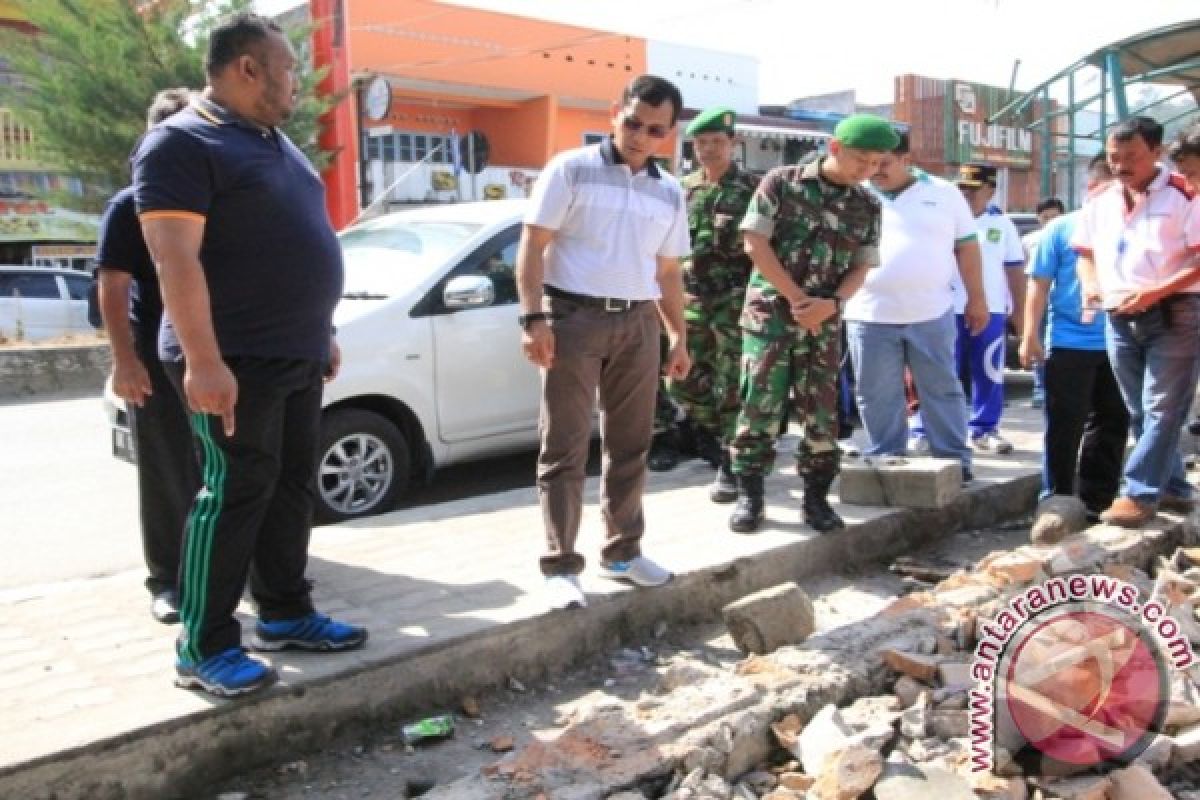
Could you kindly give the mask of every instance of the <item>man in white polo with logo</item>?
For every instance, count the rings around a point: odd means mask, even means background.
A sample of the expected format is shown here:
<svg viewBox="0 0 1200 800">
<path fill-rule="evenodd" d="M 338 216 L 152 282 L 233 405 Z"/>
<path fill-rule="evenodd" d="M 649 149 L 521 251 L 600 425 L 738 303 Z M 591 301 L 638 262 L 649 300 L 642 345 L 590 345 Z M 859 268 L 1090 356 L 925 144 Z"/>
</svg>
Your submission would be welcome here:
<svg viewBox="0 0 1200 800">
<path fill-rule="evenodd" d="M 961 460 L 965 480 L 970 478 L 971 450 L 966 441 L 967 423 L 963 391 L 953 365 L 957 328 L 951 284 L 958 275 L 967 289 L 964 316 L 971 331 L 981 331 L 988 321 L 975 223 L 965 200 L 953 184 L 911 167 L 908 133 L 900 132 L 900 144 L 884 158 L 871 181 L 882 203 L 881 265 L 869 273 L 863 286 L 846 305 L 845 312 L 849 348 L 855 372 L 858 407 L 869 441 L 867 455 L 903 455 L 908 439 L 904 370 L 909 369 L 919 395 L 931 451 L 936 456 Z"/>
<path fill-rule="evenodd" d="M 585 561 L 575 548 L 583 507 L 583 489 L 594 407 L 599 399 L 603 453 L 600 503 L 607 538 L 601 554 L 601 574 L 642 586 L 662 586 L 672 573 L 643 555 L 639 544 L 645 527 L 642 502 L 660 366 L 660 316 L 670 344 L 662 367 L 668 378 L 683 378 L 688 372 L 681 259 L 690 252 L 685 197 L 678 181 L 652 161 L 653 152 L 673 131 L 683 102 L 678 88 L 662 78 L 645 74 L 633 80 L 613 108 L 613 135 L 602 143 L 562 153 L 552 159 L 535 182 L 518 254 L 517 269 L 525 356 L 542 370 L 542 394 L 537 485 L 546 531 L 547 551 L 541 559 L 547 602 L 554 609 L 586 606 L 578 578 Z"/>
<path fill-rule="evenodd" d="M 1123 121 L 1108 132 L 1105 152 L 1117 180 L 1085 203 L 1071 243 L 1080 256 L 1076 264 L 1085 306 L 1102 306 L 1107 312 L 1106 344 L 1113 371 L 1128 411 L 1135 443 L 1125 462 L 1121 494 L 1100 517 L 1110 523 L 1135 528 L 1153 519 L 1158 508 L 1187 512 L 1193 507 L 1193 487 L 1187 481 L 1179 451 L 1181 428 L 1193 403 L 1200 361 L 1200 209 L 1184 179 L 1161 164 L 1163 126 L 1149 117 L 1139 116 Z"/>
</svg>

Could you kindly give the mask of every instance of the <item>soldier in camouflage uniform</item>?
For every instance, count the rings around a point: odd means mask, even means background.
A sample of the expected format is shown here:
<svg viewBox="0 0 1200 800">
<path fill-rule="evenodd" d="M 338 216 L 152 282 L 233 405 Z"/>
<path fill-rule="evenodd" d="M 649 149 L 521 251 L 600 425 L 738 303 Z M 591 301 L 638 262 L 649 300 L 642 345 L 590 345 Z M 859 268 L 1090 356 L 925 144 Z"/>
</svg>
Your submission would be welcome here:
<svg viewBox="0 0 1200 800">
<path fill-rule="evenodd" d="M 839 320 L 842 306 L 862 284 L 869 268 L 879 265 L 880 203 L 861 183 L 876 171 L 883 154 L 895 148 L 899 138 L 889 122 L 877 116 L 861 114 L 849 117 L 838 123 L 828 156 L 814 157 L 799 165 L 772 169 L 760 183 L 741 226 L 747 250 L 754 264 L 741 319 L 743 331 L 741 409 L 732 446 L 734 472 L 738 483 L 738 502 L 728 524 L 737 533 L 757 530 L 764 516 L 763 479 L 773 468 L 775 440 L 788 396 L 791 392 L 796 420 L 805 431 L 796 452 L 798 471 L 804 480 L 804 522 L 822 533 L 845 525 L 828 503 L 827 493 L 840 468 L 836 410 L 840 349 Z"/>
<path fill-rule="evenodd" d="M 681 181 L 687 197 L 692 254 L 684 263 L 688 349 L 694 363 L 687 377 L 670 384 L 671 398 L 682 408 L 695 433 L 699 454 L 714 453 L 718 461 L 718 473 L 709 493 L 713 502 L 732 502 L 738 496 L 728 448 L 732 440 L 740 407 L 739 387 L 741 346 L 740 314 L 752 265 L 745 249 L 739 226 L 757 186 L 757 179 L 732 162 L 736 119 L 734 110 L 721 107 L 701 112 L 688 127 L 685 134 L 693 137 L 693 148 L 701 167 Z"/>
</svg>

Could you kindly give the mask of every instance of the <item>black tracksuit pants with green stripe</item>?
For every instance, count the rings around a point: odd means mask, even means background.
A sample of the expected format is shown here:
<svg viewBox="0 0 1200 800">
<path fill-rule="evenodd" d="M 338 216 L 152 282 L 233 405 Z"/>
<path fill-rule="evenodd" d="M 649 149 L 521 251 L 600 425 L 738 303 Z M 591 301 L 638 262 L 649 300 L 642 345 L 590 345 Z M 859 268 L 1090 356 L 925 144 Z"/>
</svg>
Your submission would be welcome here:
<svg viewBox="0 0 1200 800">
<path fill-rule="evenodd" d="M 241 644 L 241 629 L 234 615 L 248 578 L 260 617 L 268 621 L 300 618 L 313 610 L 305 574 L 312 519 L 324 366 L 315 360 L 227 356 L 226 361 L 238 383 L 234 435 L 226 438 L 220 417 L 194 413 L 190 415 L 194 441 L 201 464 L 203 483 L 191 507 L 185 531 L 179 579 L 181 631 L 178 649 L 181 659 L 192 664 Z M 167 372 L 182 396 L 183 362 L 166 363 Z"/>
</svg>

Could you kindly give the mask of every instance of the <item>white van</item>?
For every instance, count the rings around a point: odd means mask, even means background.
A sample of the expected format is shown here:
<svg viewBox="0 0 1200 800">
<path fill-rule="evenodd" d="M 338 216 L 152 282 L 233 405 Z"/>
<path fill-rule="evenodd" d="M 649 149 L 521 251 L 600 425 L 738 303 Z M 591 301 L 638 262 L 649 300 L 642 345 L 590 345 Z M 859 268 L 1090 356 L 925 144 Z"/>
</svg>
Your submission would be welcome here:
<svg viewBox="0 0 1200 800">
<path fill-rule="evenodd" d="M 92 334 L 95 330 L 88 320 L 87 299 L 91 278 L 88 274 L 77 270 L 27 266 L 0 266 L 0 339 L 11 341 L 36 341 L 73 335 Z"/>
</svg>

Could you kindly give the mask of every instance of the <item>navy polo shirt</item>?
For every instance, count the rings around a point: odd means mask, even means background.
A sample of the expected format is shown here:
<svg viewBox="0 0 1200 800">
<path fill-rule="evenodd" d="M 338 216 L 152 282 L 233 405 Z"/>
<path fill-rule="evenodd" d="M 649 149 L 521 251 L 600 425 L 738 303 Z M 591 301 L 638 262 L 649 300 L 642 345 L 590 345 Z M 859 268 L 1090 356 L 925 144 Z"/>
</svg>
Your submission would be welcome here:
<svg viewBox="0 0 1200 800">
<path fill-rule="evenodd" d="M 340 248 L 325 207 L 323 183 L 307 159 L 279 129 L 264 129 L 202 98 L 149 131 L 134 154 L 134 185 L 138 215 L 143 219 L 174 216 L 201 219 L 205 224 L 200 256 L 210 296 L 213 326 L 222 355 L 324 360 L 328 358 L 333 312 L 342 292 L 343 268 Z M 179 360 L 183 354 L 167 313 L 160 336 L 160 355 L 165 360 Z"/>
<path fill-rule="evenodd" d="M 130 274 L 133 279 L 129 317 L 133 323 L 139 347 L 145 347 L 144 343 L 157 337 L 163 309 L 156 271 L 142 234 L 137 214 L 133 186 L 121 190 L 110 199 L 100 223 L 96 261 L 97 267 Z"/>
</svg>

